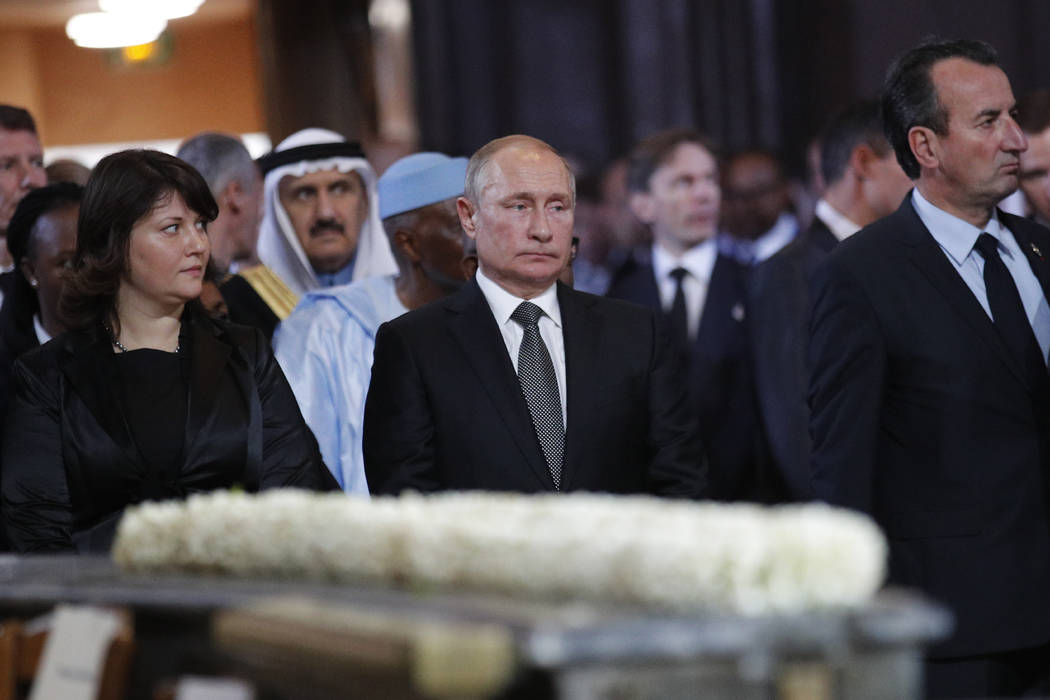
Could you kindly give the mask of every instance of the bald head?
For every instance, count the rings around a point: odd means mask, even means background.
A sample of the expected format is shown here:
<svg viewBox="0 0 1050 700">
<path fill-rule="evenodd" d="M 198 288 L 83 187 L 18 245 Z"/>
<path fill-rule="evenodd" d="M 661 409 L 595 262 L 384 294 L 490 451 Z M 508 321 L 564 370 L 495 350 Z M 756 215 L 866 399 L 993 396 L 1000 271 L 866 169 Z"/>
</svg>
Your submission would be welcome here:
<svg viewBox="0 0 1050 700">
<path fill-rule="evenodd" d="M 456 200 L 460 221 L 465 234 L 475 240 L 481 274 L 513 295 L 523 299 L 531 299 L 550 287 L 569 263 L 575 199 L 575 186 L 571 171 L 558 153 L 543 141 L 526 136 L 512 136 L 491 142 L 475 153 L 468 163 L 464 196 Z"/>
<path fill-rule="evenodd" d="M 480 200 L 481 195 L 486 183 L 486 170 L 495 155 L 506 149 L 515 149 L 523 151 L 546 151 L 558 157 L 564 167 L 568 177 L 572 196 L 572 204 L 575 205 L 575 178 L 570 167 L 557 150 L 542 140 L 524 134 L 514 134 L 490 141 L 475 152 L 470 159 L 467 167 L 464 196 L 476 205 Z"/>
</svg>

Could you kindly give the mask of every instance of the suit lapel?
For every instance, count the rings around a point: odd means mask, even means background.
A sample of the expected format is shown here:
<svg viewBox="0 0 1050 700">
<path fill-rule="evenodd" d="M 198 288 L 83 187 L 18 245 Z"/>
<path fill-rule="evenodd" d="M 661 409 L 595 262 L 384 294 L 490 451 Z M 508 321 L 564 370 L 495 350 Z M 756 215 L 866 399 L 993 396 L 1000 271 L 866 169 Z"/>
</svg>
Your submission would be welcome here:
<svg viewBox="0 0 1050 700">
<path fill-rule="evenodd" d="M 907 256 L 910 261 L 948 301 L 949 305 L 974 331 L 988 347 L 1026 387 L 1030 387 L 1026 374 L 1004 341 L 975 295 L 946 257 L 939 245 L 922 222 L 915 211 L 909 194 L 894 216 L 901 217 L 905 242 L 911 249 L 911 254 Z"/>
<path fill-rule="evenodd" d="M 485 298 L 475 280 L 471 278 L 462 289 L 446 301 L 446 308 L 451 312 L 448 325 L 449 331 L 463 350 L 464 356 L 478 378 L 478 385 L 487 396 L 506 426 L 526 462 L 546 489 L 553 491 L 555 487 L 537 438 L 527 406 L 500 331 Z"/>
<path fill-rule="evenodd" d="M 1040 246 L 1033 238 L 1028 230 L 1029 222 L 1022 219 L 999 212 L 1000 220 L 1006 223 L 1027 259 L 1032 270 L 1039 283 L 1046 301 L 1050 305 L 1050 266 L 1046 257 L 1050 250 Z"/>
<path fill-rule="evenodd" d="M 590 307 L 594 304 L 593 298 L 583 296 L 559 284 L 559 302 L 562 318 L 562 328 L 566 360 L 566 412 L 567 416 L 565 454 L 562 477 L 562 490 L 571 489 L 577 467 L 585 457 L 585 437 L 591 433 L 586 427 L 590 418 L 596 414 L 597 389 L 602 385 L 599 364 L 595 359 L 600 357 L 603 344 L 602 329 Z"/>
<path fill-rule="evenodd" d="M 1040 284 L 1046 299 L 1050 303 L 1050 264 L 1048 264 L 1046 255 L 1050 254 L 1050 249 L 1045 250 L 1034 240 L 1025 224 L 1024 220 L 999 212 L 1000 220 L 1004 222 L 1014 236 L 1025 255 L 1033 272 Z"/>
<path fill-rule="evenodd" d="M 142 457 L 132 438 L 131 433 L 120 399 L 112 389 L 120 384 L 117 378 L 113 358 L 105 356 L 112 353 L 108 343 L 102 339 L 100 331 L 85 331 L 70 336 L 66 343 L 66 354 L 62 369 L 64 375 L 90 414 L 129 462 L 141 473 L 142 467 Z"/>
<path fill-rule="evenodd" d="M 743 303 L 743 285 L 736 262 L 725 256 L 718 254 L 712 271 L 711 278 L 701 314 L 697 336 L 694 346 L 697 350 L 706 348 L 708 353 L 715 356 L 723 354 L 716 349 L 731 343 L 730 339 L 735 338 L 734 330 L 745 318 L 745 311 Z"/>
<path fill-rule="evenodd" d="M 662 306 L 654 268 L 650 265 L 646 271 L 646 273 L 639 276 L 637 288 L 637 302 L 654 309 L 661 310 Z"/>
<path fill-rule="evenodd" d="M 832 232 L 823 221 L 815 216 L 813 222 L 807 232 L 807 239 L 810 244 L 815 246 L 822 251 L 829 252 L 838 244 L 838 240 Z"/>
<path fill-rule="evenodd" d="M 215 401 L 225 367 L 231 353 L 231 348 L 227 343 L 221 342 L 206 326 L 190 321 L 194 325 L 192 335 L 186 339 L 192 347 L 191 355 L 185 358 L 183 365 L 184 371 L 189 373 L 185 440 L 183 449 L 184 463 L 190 465 L 194 447 L 201 442 L 207 421 L 215 407 Z"/>
</svg>

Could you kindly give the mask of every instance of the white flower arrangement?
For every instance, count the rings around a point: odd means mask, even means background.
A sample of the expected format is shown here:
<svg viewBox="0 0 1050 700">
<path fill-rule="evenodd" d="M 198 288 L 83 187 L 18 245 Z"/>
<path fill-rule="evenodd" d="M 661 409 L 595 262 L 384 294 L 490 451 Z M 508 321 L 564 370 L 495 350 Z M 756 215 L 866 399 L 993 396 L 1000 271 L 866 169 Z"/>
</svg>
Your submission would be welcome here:
<svg viewBox="0 0 1050 700">
<path fill-rule="evenodd" d="M 671 610 L 703 609 L 756 614 L 854 606 L 866 602 L 884 581 L 887 546 L 875 523 L 861 514 L 817 504 L 771 508 L 741 504 L 720 504 L 587 494 L 526 496 L 488 493 L 407 494 L 398 498 L 365 499 L 292 490 L 276 490 L 257 495 L 222 491 L 190 497 L 186 502 L 148 503 L 129 508 L 119 526 L 112 556 L 123 569 L 137 572 L 174 570 L 262 577 L 272 576 L 492 591 L 528 597 L 626 602 Z"/>
</svg>

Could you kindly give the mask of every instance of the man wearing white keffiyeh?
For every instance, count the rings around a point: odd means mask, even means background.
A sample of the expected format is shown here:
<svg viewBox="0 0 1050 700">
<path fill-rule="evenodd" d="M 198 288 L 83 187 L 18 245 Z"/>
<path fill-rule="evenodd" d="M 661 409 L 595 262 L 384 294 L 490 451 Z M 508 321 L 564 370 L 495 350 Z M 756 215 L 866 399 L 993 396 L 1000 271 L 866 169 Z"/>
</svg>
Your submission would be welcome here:
<svg viewBox="0 0 1050 700">
<path fill-rule="evenodd" d="M 375 276 L 394 274 L 397 269 L 379 218 L 374 172 L 359 146 L 328 130 L 311 128 L 299 131 L 282 141 L 273 152 L 259 159 L 259 164 L 264 173 L 264 217 L 261 227 L 258 247 L 260 259 L 274 271 L 297 297 L 311 290 Z"/>
</svg>

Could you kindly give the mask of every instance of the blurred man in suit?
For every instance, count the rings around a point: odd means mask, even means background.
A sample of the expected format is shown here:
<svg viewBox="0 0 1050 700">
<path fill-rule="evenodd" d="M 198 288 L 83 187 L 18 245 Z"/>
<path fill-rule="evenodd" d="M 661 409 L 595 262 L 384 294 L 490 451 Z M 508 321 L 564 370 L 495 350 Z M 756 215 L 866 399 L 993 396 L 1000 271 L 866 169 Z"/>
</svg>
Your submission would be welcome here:
<svg viewBox="0 0 1050 700">
<path fill-rule="evenodd" d="M 43 164 L 43 155 L 33 118 L 25 109 L 9 105 L 0 105 L 0 238 L 5 238 L 7 226 L 19 202 L 30 190 L 46 185 L 47 179 Z M 13 262 L 6 245 L 0 243 L 0 267 L 5 271 L 11 269 Z"/>
<path fill-rule="evenodd" d="M 745 307 L 744 268 L 732 258 L 719 252 L 715 238 L 719 220 L 721 195 L 717 160 L 709 143 L 699 134 L 690 130 L 673 130 L 656 133 L 640 142 L 629 155 L 628 176 L 629 202 L 634 215 L 652 230 L 651 263 L 629 262 L 615 274 L 607 296 L 639 303 L 661 312 L 677 351 L 687 359 L 687 372 L 680 378 L 688 387 L 690 399 L 699 416 L 701 434 L 710 457 L 710 497 L 727 500 L 756 497 L 761 438 L 749 364 Z"/>
<path fill-rule="evenodd" d="M 727 253 L 746 265 L 753 265 L 763 262 L 794 240 L 799 231 L 799 222 L 794 212 L 789 185 L 779 158 L 772 152 L 760 149 L 748 149 L 731 154 L 726 160 L 722 177 L 722 187 L 724 202 L 724 221 L 728 235 L 721 236 L 719 243 Z"/>
<path fill-rule="evenodd" d="M 1015 99 L 994 50 L 982 41 L 927 42 L 900 56 L 888 72 L 882 104 L 887 135 L 902 167 L 916 185 L 898 210 L 841 243 L 814 274 L 810 348 L 811 480 L 816 497 L 871 514 L 889 537 L 891 582 L 916 587 L 948 605 L 957 619 L 953 636 L 933 649 L 926 667 L 929 694 L 934 697 L 995 697 L 1050 693 L 1050 374 L 1046 368 L 1050 339 L 1050 262 L 1050 230 L 997 210 L 996 203 L 1016 189 L 1026 138 L 1015 120 Z"/>
<path fill-rule="evenodd" d="M 256 250 L 262 211 L 262 178 L 258 167 L 239 138 L 222 133 L 202 132 L 181 143 L 176 155 L 197 169 L 204 178 L 219 207 L 218 217 L 207 226 L 212 253 L 201 299 L 206 308 L 239 324 L 257 327 L 270 339 L 280 319 L 273 310 L 277 306 L 278 290 L 288 297 L 291 293 L 270 269 L 260 263 Z"/>
<path fill-rule="evenodd" d="M 183 141 L 175 155 L 195 167 L 205 179 L 219 206 L 219 216 L 207 227 L 212 249 L 212 260 L 220 272 L 236 273 L 241 268 L 259 264 L 256 248 L 262 212 L 262 178 L 258 168 L 241 140 L 233 136 L 212 132 L 203 132 Z"/>
<path fill-rule="evenodd" d="M 871 100 L 854 104 L 832 117 L 820 134 L 822 178 L 827 187 L 816 205 L 815 218 L 809 229 L 779 253 L 753 270 L 750 277 L 749 316 L 756 389 L 769 456 L 766 499 L 776 501 L 809 499 L 808 375 L 805 365 L 809 320 L 809 285 L 814 269 L 836 245 L 875 220 L 894 212 L 911 186 L 883 133 L 878 101 Z"/>
<path fill-rule="evenodd" d="M 1045 226 L 1050 224 L 1050 89 L 1043 88 L 1032 91 L 1018 101 L 1018 122 L 1027 137 L 1029 148 L 1021 154 L 1020 186 L 1030 211 L 1030 217 Z"/>
<path fill-rule="evenodd" d="M 410 488 L 422 491 L 475 489 L 529 492 L 582 490 L 698 497 L 705 489 L 702 451 L 668 345 L 659 338 L 657 320 L 650 310 L 577 292 L 557 282 L 570 257 L 575 197 L 574 180 L 563 159 L 545 142 L 519 134 L 492 141 L 474 154 L 468 165 L 464 194 L 457 202 L 462 229 L 476 242 L 479 272 L 459 292 L 382 325 L 377 333 L 371 383 L 366 401 L 363 449 L 370 493 L 396 493 Z"/>
</svg>

